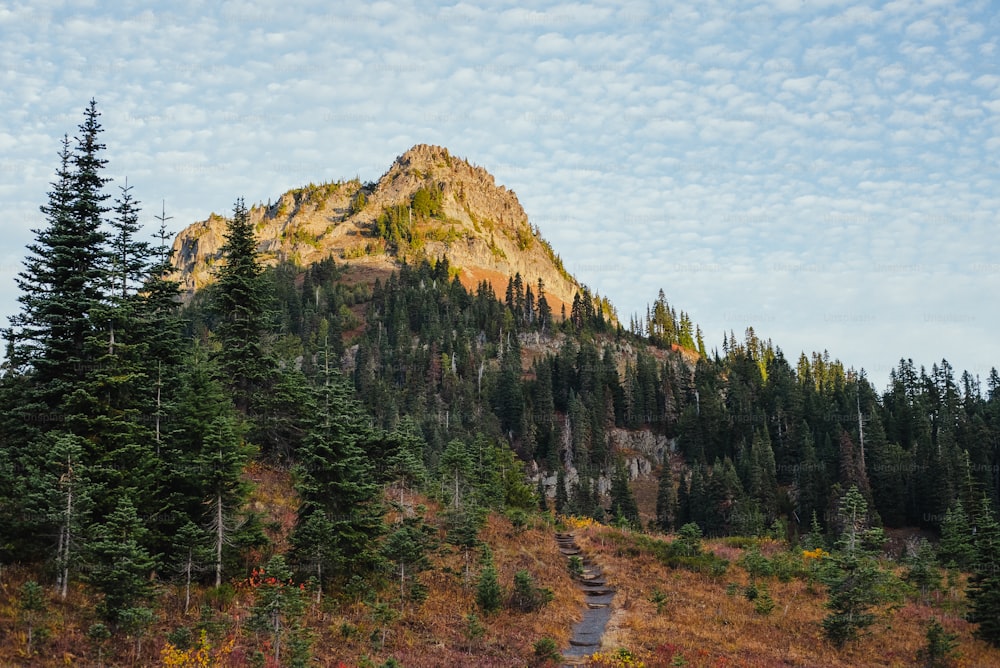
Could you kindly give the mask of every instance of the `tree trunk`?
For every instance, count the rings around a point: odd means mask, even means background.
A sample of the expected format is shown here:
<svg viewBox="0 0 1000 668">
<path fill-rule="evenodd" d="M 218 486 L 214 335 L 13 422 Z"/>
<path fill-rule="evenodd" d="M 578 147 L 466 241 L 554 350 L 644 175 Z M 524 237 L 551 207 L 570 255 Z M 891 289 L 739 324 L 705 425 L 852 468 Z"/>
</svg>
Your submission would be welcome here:
<svg viewBox="0 0 1000 668">
<path fill-rule="evenodd" d="M 187 614 L 189 610 L 191 582 L 191 578 L 193 555 L 193 549 L 189 547 L 189 553 L 186 565 L 186 578 L 185 601 L 184 613 Z"/>
<path fill-rule="evenodd" d="M 222 583 L 222 551 L 224 539 L 223 506 L 223 501 L 220 491 L 216 497 L 216 557 L 216 573 L 215 584 L 216 588 L 220 587 Z"/>
<path fill-rule="evenodd" d="M 68 589 L 68 579 L 70 546 L 72 537 L 71 528 L 72 524 L 73 504 L 72 465 L 71 462 L 68 467 L 69 484 L 67 492 L 66 512 L 64 520 L 64 528 L 63 532 L 64 538 L 61 547 L 62 554 L 60 554 L 60 595 L 63 600 L 67 599 Z"/>
</svg>

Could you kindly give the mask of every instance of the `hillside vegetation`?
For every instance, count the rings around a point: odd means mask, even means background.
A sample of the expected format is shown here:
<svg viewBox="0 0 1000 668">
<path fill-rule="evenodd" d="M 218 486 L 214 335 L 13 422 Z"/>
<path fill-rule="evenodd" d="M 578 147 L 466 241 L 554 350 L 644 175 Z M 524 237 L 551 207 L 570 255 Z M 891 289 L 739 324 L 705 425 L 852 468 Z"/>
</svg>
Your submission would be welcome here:
<svg viewBox="0 0 1000 668">
<path fill-rule="evenodd" d="M 611 622 L 592 665 L 986 665 L 1000 663 L 1000 528 L 996 516 L 1000 478 L 1000 374 L 958 376 L 944 359 L 929 370 L 901 359 L 884 392 L 825 352 L 787 360 L 780 348 L 750 329 L 709 351 L 700 328 L 661 293 L 625 328 L 607 302 L 580 285 L 557 299 L 546 275 L 532 272 L 540 245 L 511 194 L 442 149 L 419 147 L 401 157 L 376 186 L 314 186 L 275 206 L 235 208 L 181 233 L 173 260 L 163 227 L 157 244 L 143 242 L 131 186 L 109 193 L 97 106 L 89 106 L 75 144 L 66 140 L 38 232 L 18 277 L 21 309 L 10 324 L 0 394 L 0 664 L 346 666 L 555 665 L 585 607 L 577 582 L 582 566 L 560 551 L 555 534 L 568 534 L 597 563 L 615 592 Z M 317 255 L 286 255 L 284 242 L 268 250 L 268 234 L 308 241 L 301 210 L 326 211 L 340 196 L 342 211 L 322 225 L 353 225 L 352 240 L 385 250 L 377 272 L 316 243 Z M 492 206 L 511 231 L 497 275 L 472 280 L 437 232 L 486 225 L 477 212 Z M 427 170 L 468 175 L 462 187 Z"/>
</svg>

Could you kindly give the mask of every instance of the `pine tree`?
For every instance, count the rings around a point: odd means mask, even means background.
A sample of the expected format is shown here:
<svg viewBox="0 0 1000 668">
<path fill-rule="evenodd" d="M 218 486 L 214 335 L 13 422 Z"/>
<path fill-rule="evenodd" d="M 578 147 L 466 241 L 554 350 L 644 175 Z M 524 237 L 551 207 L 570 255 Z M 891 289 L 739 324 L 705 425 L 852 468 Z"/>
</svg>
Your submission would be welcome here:
<svg viewBox="0 0 1000 668">
<path fill-rule="evenodd" d="M 41 207 L 48 226 L 35 232 L 36 241 L 28 246 L 29 255 L 16 279 L 22 311 L 11 319 L 11 367 L 32 370 L 34 393 L 27 403 L 34 404 L 36 396 L 41 405 L 30 410 L 47 410 L 50 415 L 59 408 L 93 366 L 93 351 L 89 342 L 98 325 L 94 319 L 106 297 L 108 251 L 106 234 L 103 230 L 103 216 L 108 210 L 104 203 L 108 196 L 101 191 L 108 180 L 100 174 L 106 163 L 101 154 L 105 147 L 99 140 L 101 129 L 96 104 L 92 99 L 85 113 L 74 150 L 70 151 L 68 138 L 64 139 L 57 176 L 47 204 Z"/>
<path fill-rule="evenodd" d="M 988 498 L 983 496 L 976 517 L 975 551 L 976 559 L 966 593 L 971 607 L 970 620 L 978 624 L 976 636 L 996 647 L 1000 647 L 1000 524 Z"/>
<path fill-rule="evenodd" d="M 323 548 L 327 566 L 323 571 L 331 577 L 338 573 L 360 572 L 375 566 L 374 542 L 384 531 L 378 499 L 379 491 L 370 462 L 365 456 L 365 446 L 374 439 L 362 407 L 353 398 L 344 379 L 324 361 L 323 384 L 314 390 L 314 421 L 300 448 L 300 460 L 296 469 L 298 490 L 301 501 L 292 541 L 297 548 L 296 558 L 310 560 L 316 556 L 315 541 L 307 538 L 308 533 L 316 534 L 317 520 L 309 521 L 314 514 L 321 513 L 329 540 Z"/>
<path fill-rule="evenodd" d="M 218 271 L 217 282 L 211 307 L 219 318 L 214 334 L 219 343 L 219 349 L 216 355 L 221 378 L 228 387 L 237 410 L 256 427 L 269 385 L 273 382 L 275 364 L 265 349 L 263 338 L 270 321 L 270 299 L 268 283 L 261 267 L 252 225 L 242 199 L 234 204 L 233 217 L 228 223 L 222 252 L 225 262 Z"/>
<path fill-rule="evenodd" d="M 96 536 L 88 551 L 90 566 L 88 580 L 104 596 L 97 609 L 102 618 L 115 628 L 134 633 L 147 621 L 152 621 L 151 613 L 146 606 L 153 593 L 150 575 L 155 567 L 155 561 L 144 545 L 147 533 L 129 497 L 121 497 L 115 509 L 104 523 L 94 529 Z"/>
<path fill-rule="evenodd" d="M 628 470 L 623 460 L 619 457 L 616 462 L 614 472 L 612 477 L 610 494 L 611 502 L 609 514 L 617 520 L 624 521 L 634 527 L 638 527 L 640 523 L 637 503 L 630 487 Z"/>
<path fill-rule="evenodd" d="M 491 560 L 482 569 L 477 586 L 476 593 L 476 602 L 480 609 L 487 615 L 491 614 L 499 610 L 502 605 L 502 592 L 499 583 L 496 569 Z"/>
<path fill-rule="evenodd" d="M 822 624 L 827 637 L 838 647 L 856 638 L 858 634 L 873 623 L 875 618 L 872 608 L 883 600 L 880 586 L 885 576 L 879 569 L 871 549 L 874 537 L 868 528 L 868 504 L 856 486 L 852 486 L 841 500 L 838 516 L 842 531 L 837 545 L 838 549 L 832 559 L 832 568 L 824 575 L 829 592 L 828 608 L 831 612 L 824 618 Z"/>
<path fill-rule="evenodd" d="M 669 457 L 664 457 L 663 469 L 660 473 L 660 481 L 656 493 L 656 526 L 662 531 L 668 532 L 673 531 L 677 517 L 677 491 L 674 487 L 674 476 L 671 470 Z"/>
<path fill-rule="evenodd" d="M 973 542 L 974 534 L 964 507 L 960 499 L 956 499 L 952 506 L 947 511 L 941 526 L 941 538 L 938 550 L 938 558 L 941 564 L 946 566 L 952 564 L 963 570 L 970 568 L 976 560 L 976 551 Z"/>
<path fill-rule="evenodd" d="M 208 424 L 202 443 L 201 451 L 195 460 L 200 476 L 199 486 L 208 510 L 208 527 L 212 535 L 214 586 L 221 587 L 224 560 L 223 555 L 224 549 L 231 540 L 236 528 L 235 515 L 241 509 L 249 491 L 249 485 L 243 477 L 243 471 L 253 452 L 243 441 L 233 419 L 225 415 L 218 415 Z"/>
</svg>

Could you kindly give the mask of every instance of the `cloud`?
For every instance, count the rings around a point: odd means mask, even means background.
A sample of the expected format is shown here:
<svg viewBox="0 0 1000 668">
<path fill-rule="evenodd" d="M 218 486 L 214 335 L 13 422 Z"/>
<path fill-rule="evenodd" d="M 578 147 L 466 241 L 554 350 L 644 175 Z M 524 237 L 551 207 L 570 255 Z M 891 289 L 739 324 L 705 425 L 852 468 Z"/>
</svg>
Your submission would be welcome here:
<svg viewBox="0 0 1000 668">
<path fill-rule="evenodd" d="M 739 9 L 708 4 L 665 10 L 650 2 L 616 9 L 600 5 L 550 2 L 491 11 L 469 3 L 378 3 L 356 11 L 322 12 L 298 6 L 236 1 L 211 11 L 166 4 L 124 14 L 99 8 L 73 11 L 37 3 L 0 8 L 5 43 L 0 104 L 7 122 L 0 137 L 0 194 L 13 217 L 2 256 L 18 257 L 51 179 L 59 136 L 74 132 L 87 99 L 96 95 L 103 111 L 111 172 L 128 177 L 147 206 L 164 198 L 177 225 L 230 209 L 236 196 L 265 201 L 311 180 L 379 177 L 394 157 L 418 141 L 442 144 L 494 172 L 519 198 L 571 269 L 628 313 L 643 310 L 659 288 L 704 326 L 710 346 L 747 314 L 790 355 L 826 347 L 848 363 L 871 368 L 907 356 L 978 364 L 1000 353 L 986 333 L 1000 324 L 981 300 L 1000 280 L 1000 272 L 970 274 L 963 267 L 992 262 L 1000 247 L 991 226 L 997 203 L 998 78 L 992 68 L 994 10 L 988 6 L 925 6 L 906 1 L 874 9 L 833 3 L 777 3 Z M 949 309 L 977 320 L 921 320 L 921 312 L 949 314 Z M 0 292 L 0 310 L 13 311 L 15 294 Z"/>
<path fill-rule="evenodd" d="M 921 19 L 909 24 L 906 28 L 906 35 L 911 38 L 922 40 L 930 40 L 937 36 L 940 32 L 935 22 L 930 19 Z"/>
</svg>

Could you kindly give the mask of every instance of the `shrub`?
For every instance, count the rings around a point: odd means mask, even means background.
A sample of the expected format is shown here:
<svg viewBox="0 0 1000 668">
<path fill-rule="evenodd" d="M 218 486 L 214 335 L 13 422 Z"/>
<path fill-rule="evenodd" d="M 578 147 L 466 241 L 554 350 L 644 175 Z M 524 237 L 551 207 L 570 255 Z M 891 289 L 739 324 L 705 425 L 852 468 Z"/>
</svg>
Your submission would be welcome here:
<svg viewBox="0 0 1000 668">
<path fill-rule="evenodd" d="M 656 605 L 657 613 L 659 615 L 663 614 L 664 610 L 665 610 L 668 599 L 667 595 L 658 588 L 655 587 L 649 600 Z"/>
<path fill-rule="evenodd" d="M 477 604 L 484 613 L 489 614 L 493 613 L 499 610 L 502 604 L 502 592 L 497 577 L 497 573 L 495 568 L 490 562 L 482 571 L 479 578 L 476 594 L 476 600 Z"/>
<path fill-rule="evenodd" d="M 935 618 L 929 625 L 926 632 L 926 645 L 918 651 L 916 658 L 919 664 L 927 668 L 946 668 L 953 665 L 957 655 L 957 634 L 947 632 Z"/>
<path fill-rule="evenodd" d="M 554 640 L 548 637 L 543 637 L 534 643 L 533 648 L 536 665 L 541 665 L 550 662 L 558 662 L 563 659 Z"/>
<path fill-rule="evenodd" d="M 753 602 L 755 612 L 760 615 L 769 615 L 773 610 L 775 606 L 775 603 L 771 597 L 766 586 L 762 585 L 757 591 L 756 599 Z"/>
<path fill-rule="evenodd" d="M 535 586 L 533 579 L 529 572 L 525 570 L 519 570 L 514 577 L 514 591 L 511 597 L 511 607 L 524 612 L 531 612 L 539 609 L 552 600 L 553 594 L 550 589 Z"/>
</svg>

